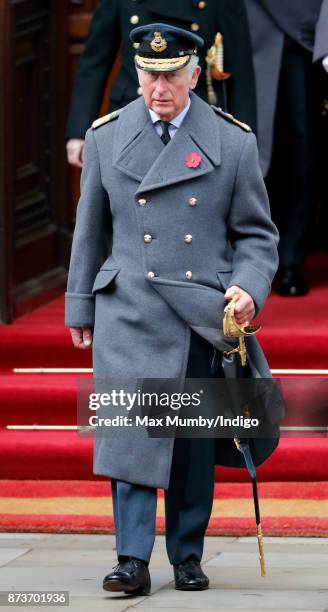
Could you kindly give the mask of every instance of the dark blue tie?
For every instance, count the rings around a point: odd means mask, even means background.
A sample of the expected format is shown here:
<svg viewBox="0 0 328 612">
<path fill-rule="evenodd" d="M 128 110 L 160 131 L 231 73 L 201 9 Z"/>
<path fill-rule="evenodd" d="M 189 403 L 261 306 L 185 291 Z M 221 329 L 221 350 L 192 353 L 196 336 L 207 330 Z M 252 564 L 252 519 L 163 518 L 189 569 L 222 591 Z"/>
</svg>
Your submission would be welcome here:
<svg viewBox="0 0 328 612">
<path fill-rule="evenodd" d="M 162 128 L 162 132 L 161 139 L 164 144 L 165 145 L 167 145 L 169 141 L 170 143 L 171 137 L 169 131 L 169 129 L 170 123 L 165 121 L 160 121 L 160 124 Z"/>
</svg>

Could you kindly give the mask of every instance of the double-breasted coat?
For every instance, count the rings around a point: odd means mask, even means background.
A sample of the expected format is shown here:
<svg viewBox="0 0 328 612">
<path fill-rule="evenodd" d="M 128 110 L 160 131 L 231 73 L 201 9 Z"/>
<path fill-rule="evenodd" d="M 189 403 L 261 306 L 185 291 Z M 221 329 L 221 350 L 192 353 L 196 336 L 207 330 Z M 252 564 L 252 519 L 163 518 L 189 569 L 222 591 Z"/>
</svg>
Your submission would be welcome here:
<svg viewBox="0 0 328 612">
<path fill-rule="evenodd" d="M 100 0 L 93 16 L 85 49 L 80 59 L 74 84 L 66 131 L 66 138 L 84 138 L 85 132 L 98 115 L 108 77 L 113 67 L 115 59 L 121 46 L 121 67 L 112 87 L 110 98 L 110 110 L 115 110 L 124 106 L 135 99 L 141 94 L 134 63 L 135 50 L 129 38 L 131 30 L 135 27 L 157 22 L 163 22 L 193 31 L 205 40 L 204 48 L 199 49 L 200 61 L 203 71 L 198 83 L 197 94 L 207 101 L 206 68 L 205 56 L 208 49 L 213 45 L 215 34 L 219 31 L 223 34 L 225 49 L 225 70 L 233 75 L 225 83 L 227 98 L 227 110 L 256 129 L 256 98 L 251 43 L 244 0 Z M 218 97 L 218 105 L 224 107 L 224 95 L 222 82 L 214 81 L 214 88 Z"/>
<path fill-rule="evenodd" d="M 313 53 L 313 62 L 319 61 L 328 54 L 328 0 L 300 0 L 296 2 L 285 0 L 244 0 L 249 20 L 252 43 L 257 95 L 257 133 L 262 171 L 265 177 L 270 167 L 273 145 L 274 123 L 277 101 L 279 82 L 285 35 L 302 47 Z"/>
<path fill-rule="evenodd" d="M 81 181 L 81 193 L 73 242 L 66 298 L 66 326 L 94 326 L 93 353 L 94 374 L 96 378 L 184 378 L 186 371 L 192 329 L 221 351 L 230 347 L 222 332 L 223 309 L 226 304 L 224 294 L 228 286 L 237 285 L 252 295 L 258 313 L 268 294 L 278 263 L 277 249 L 278 233 L 270 217 L 269 204 L 258 161 L 256 138 L 222 116 L 195 94 L 191 92 L 191 106 L 181 126 L 172 140 L 165 147 L 154 128 L 143 97 L 127 105 L 116 118 L 95 129 L 88 129 L 86 136 L 86 152 Z M 164 488 L 168 487 L 174 440 L 166 438 L 125 440 L 95 437 L 94 472 L 130 482 Z M 270 377 L 270 371 L 257 339 L 249 336 L 247 346 L 253 377 Z M 244 465 L 237 451 L 229 457 L 223 458 L 224 440 L 218 440 L 221 464 Z M 202 159 L 196 168 L 189 168 L 185 156 L 196 151 Z M 228 440 L 230 451 L 234 445 Z"/>
</svg>

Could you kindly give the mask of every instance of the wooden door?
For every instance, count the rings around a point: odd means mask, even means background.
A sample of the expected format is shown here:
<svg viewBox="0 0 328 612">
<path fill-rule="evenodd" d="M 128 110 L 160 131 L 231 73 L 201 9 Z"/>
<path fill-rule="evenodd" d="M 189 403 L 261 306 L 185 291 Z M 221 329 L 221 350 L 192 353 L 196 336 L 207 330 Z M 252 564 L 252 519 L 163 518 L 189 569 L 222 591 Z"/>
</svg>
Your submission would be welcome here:
<svg viewBox="0 0 328 612">
<path fill-rule="evenodd" d="M 67 101 L 67 61 L 66 2 L 51 0 L 0 0 L 0 81 L 3 86 L 0 102 L 0 275 L 0 316 L 2 322 L 9 322 L 19 313 L 22 306 L 27 300 L 55 287 L 63 286 L 66 277 L 65 258 L 68 246 L 66 189 L 65 182 L 66 166 L 64 156 L 64 129 Z"/>
</svg>

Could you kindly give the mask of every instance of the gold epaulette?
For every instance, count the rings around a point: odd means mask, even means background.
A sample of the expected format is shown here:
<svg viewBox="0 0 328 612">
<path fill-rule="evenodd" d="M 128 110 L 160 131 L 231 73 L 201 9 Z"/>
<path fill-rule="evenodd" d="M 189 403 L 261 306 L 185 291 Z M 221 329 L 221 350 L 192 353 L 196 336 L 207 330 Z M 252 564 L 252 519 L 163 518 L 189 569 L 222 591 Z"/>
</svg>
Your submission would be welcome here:
<svg viewBox="0 0 328 612">
<path fill-rule="evenodd" d="M 95 129 L 117 118 L 120 114 L 122 109 L 118 109 L 118 110 L 112 112 L 100 118 L 99 118 L 92 123 L 92 128 Z"/>
<path fill-rule="evenodd" d="M 252 132 L 252 128 L 248 125 L 247 124 L 242 122 L 237 119 L 232 115 L 223 111 L 220 107 L 215 107 L 217 106 L 212 105 L 213 110 L 219 114 L 221 116 L 231 123 L 237 125 L 242 129 L 247 132 Z"/>
</svg>

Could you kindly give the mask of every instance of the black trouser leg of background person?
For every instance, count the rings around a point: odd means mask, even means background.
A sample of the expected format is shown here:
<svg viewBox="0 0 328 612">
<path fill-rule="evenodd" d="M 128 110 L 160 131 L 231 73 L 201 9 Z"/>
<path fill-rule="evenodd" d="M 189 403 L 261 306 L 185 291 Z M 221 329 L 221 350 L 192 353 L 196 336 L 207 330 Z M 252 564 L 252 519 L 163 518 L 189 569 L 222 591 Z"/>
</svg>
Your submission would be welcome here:
<svg viewBox="0 0 328 612">
<path fill-rule="evenodd" d="M 285 295 L 303 295 L 307 290 L 301 272 L 306 250 L 306 239 L 309 216 L 314 204 L 315 191 L 314 186 L 314 152 L 313 141 L 314 119 L 313 71 L 311 53 L 300 46 L 286 39 L 284 50 L 279 86 L 275 124 L 275 133 L 272 163 L 267 180 L 267 185 L 270 198 L 273 219 L 278 227 L 280 235 L 279 253 L 280 261 L 280 270 L 278 276 L 278 292 Z"/>
</svg>

